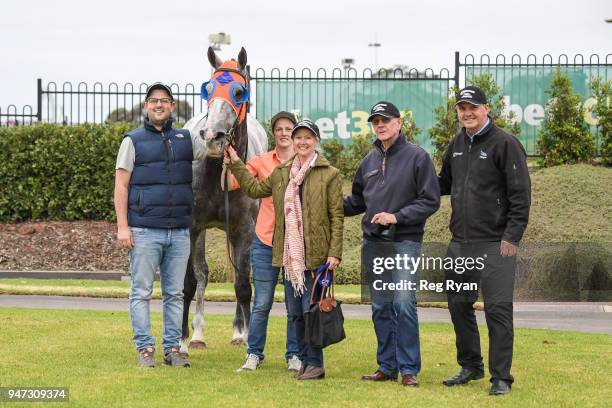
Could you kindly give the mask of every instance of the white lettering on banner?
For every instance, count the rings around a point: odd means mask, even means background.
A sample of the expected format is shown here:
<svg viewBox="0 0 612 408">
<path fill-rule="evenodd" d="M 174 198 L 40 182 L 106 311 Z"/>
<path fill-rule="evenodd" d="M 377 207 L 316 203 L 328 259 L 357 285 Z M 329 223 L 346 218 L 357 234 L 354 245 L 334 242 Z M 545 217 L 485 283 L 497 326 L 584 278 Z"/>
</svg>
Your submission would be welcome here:
<svg viewBox="0 0 612 408">
<path fill-rule="evenodd" d="M 589 97 L 584 103 L 584 120 L 591 126 L 597 126 L 599 123 L 598 118 L 594 116 L 593 109 L 596 104 L 596 99 L 593 97 Z"/>
<path fill-rule="evenodd" d="M 538 104 L 530 104 L 525 108 L 524 113 L 524 119 L 527 124 L 533 126 L 539 126 L 544 119 L 545 111 L 543 106 Z"/>
<path fill-rule="evenodd" d="M 338 137 L 342 139 L 348 139 L 351 137 L 351 133 L 348 129 L 348 125 L 350 124 L 350 120 L 347 116 L 347 111 L 343 111 L 339 112 L 336 118 L 335 123 L 337 126 Z"/>
<path fill-rule="evenodd" d="M 504 114 L 508 115 L 511 113 L 514 115 L 513 120 L 514 123 L 520 123 L 524 120 L 527 125 L 532 126 L 539 126 L 544 119 L 545 111 L 544 107 L 540 104 L 530 104 L 526 106 L 524 110 L 519 104 L 510 104 L 510 96 L 507 95 L 503 97 L 505 108 Z"/>
<path fill-rule="evenodd" d="M 516 123 L 520 123 L 522 120 L 523 116 L 523 112 L 521 106 L 517 104 L 510 104 L 510 97 L 508 96 L 503 96 L 503 98 L 505 109 L 504 114 L 509 117 L 510 113 L 513 113 L 513 122 Z"/>
<path fill-rule="evenodd" d="M 539 104 L 529 104 L 523 109 L 519 104 L 510 104 L 510 96 L 505 95 L 503 99 L 505 107 L 504 110 L 505 115 L 513 114 L 513 122 L 518 123 L 524 122 L 530 126 L 540 126 L 545 118 L 545 109 L 543 105 Z M 592 111 L 596 102 L 595 98 L 591 97 L 584 101 L 583 105 L 584 111 L 584 121 L 591 126 L 597 126 L 598 120 L 594 115 Z"/>
<path fill-rule="evenodd" d="M 334 123 L 332 119 L 328 118 L 321 118 L 315 121 L 316 124 L 319 128 L 320 134 L 322 139 L 328 139 L 333 138 L 334 134 Z"/>
<path fill-rule="evenodd" d="M 350 112 L 350 117 L 347 111 L 342 111 L 337 113 L 336 118 L 322 117 L 316 120 L 315 122 L 320 131 L 322 139 L 331 139 L 336 136 L 341 139 L 350 139 L 351 137 L 364 136 L 373 132 L 367 119 L 368 119 L 369 113 L 365 111 L 354 111 Z M 403 119 L 405 112 L 401 111 L 400 114 Z M 412 115 L 412 111 L 408 111 L 410 115 Z"/>
</svg>

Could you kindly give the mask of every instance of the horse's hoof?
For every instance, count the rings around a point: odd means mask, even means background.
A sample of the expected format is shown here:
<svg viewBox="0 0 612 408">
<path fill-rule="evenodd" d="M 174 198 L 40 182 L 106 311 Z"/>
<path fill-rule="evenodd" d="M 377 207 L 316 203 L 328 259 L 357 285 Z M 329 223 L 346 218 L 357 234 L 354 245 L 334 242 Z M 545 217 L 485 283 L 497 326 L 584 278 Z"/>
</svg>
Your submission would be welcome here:
<svg viewBox="0 0 612 408">
<path fill-rule="evenodd" d="M 244 339 L 240 338 L 236 338 L 231 340 L 231 345 L 239 346 L 244 345 L 246 345 L 246 341 Z"/>
<path fill-rule="evenodd" d="M 204 341 L 194 340 L 195 341 L 190 341 L 189 346 L 190 349 L 206 349 L 206 344 Z"/>
</svg>

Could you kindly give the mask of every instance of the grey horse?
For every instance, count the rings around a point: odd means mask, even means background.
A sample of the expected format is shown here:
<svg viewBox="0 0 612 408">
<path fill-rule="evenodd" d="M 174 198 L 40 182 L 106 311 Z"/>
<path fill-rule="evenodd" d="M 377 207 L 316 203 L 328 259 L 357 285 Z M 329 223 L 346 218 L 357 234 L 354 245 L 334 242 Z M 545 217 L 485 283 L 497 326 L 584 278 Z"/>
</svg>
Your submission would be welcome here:
<svg viewBox="0 0 612 408">
<path fill-rule="evenodd" d="M 184 284 L 184 306 L 181 351 L 188 352 L 189 348 L 205 348 L 203 311 L 205 290 L 207 285 L 209 268 L 205 258 L 205 245 L 206 229 L 211 228 L 225 229 L 225 217 L 224 194 L 221 183 L 223 151 L 230 142 L 241 157 L 247 160 L 268 150 L 266 132 L 256 119 L 247 113 L 249 100 L 249 84 L 245 69 L 247 60 L 246 51 L 242 47 L 237 60 L 221 61 L 212 48 L 208 48 L 208 59 L 215 71 L 210 81 L 202 86 L 202 96 L 208 100 L 208 113 L 198 115 L 187 122 L 184 127 L 202 136 L 208 145 L 208 155 L 205 160 L 193 163 L 193 189 L 194 197 L 193 220 L 191 228 L 191 253 Z M 231 257 L 234 265 L 235 278 L 234 285 L 237 301 L 231 344 L 246 344 L 250 314 L 251 289 L 250 282 L 250 246 L 259 204 L 257 200 L 250 199 L 239 190 L 229 192 L 229 228 L 225 231 L 229 240 Z M 192 323 L 193 335 L 189 343 L 189 307 L 195 295 L 196 310 Z"/>
</svg>

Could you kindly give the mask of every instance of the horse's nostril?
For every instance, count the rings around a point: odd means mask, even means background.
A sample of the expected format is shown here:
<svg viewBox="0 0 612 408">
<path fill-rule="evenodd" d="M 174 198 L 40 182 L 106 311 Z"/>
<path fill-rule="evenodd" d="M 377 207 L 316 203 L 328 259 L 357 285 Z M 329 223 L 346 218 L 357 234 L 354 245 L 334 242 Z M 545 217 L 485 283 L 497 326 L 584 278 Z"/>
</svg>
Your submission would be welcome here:
<svg viewBox="0 0 612 408">
<path fill-rule="evenodd" d="M 218 140 L 219 140 L 225 137 L 225 132 L 220 132 L 222 131 L 215 133 L 215 139 Z"/>
</svg>

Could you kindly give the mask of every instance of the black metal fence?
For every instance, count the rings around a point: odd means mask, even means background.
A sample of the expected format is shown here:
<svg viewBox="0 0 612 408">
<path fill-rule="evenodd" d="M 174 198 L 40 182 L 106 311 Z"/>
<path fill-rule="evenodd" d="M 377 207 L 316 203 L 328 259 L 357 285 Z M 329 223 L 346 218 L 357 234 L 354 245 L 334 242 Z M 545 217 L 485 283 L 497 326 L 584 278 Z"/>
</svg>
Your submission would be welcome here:
<svg viewBox="0 0 612 408">
<path fill-rule="evenodd" d="M 416 123 L 423 130 L 421 137 L 425 138 L 434 113 L 424 111 L 444 104 L 443 98 L 447 95 L 451 84 L 460 85 L 468 84 L 475 75 L 490 73 L 502 89 L 508 110 L 515 113 L 515 117 L 521 124 L 521 140 L 530 154 L 536 154 L 536 139 L 538 127 L 543 120 L 550 78 L 558 68 L 569 75 L 574 88 L 583 98 L 587 111 L 591 105 L 589 84 L 592 77 L 598 76 L 606 80 L 612 79 L 612 54 L 583 56 L 579 54 L 571 58 L 563 54 L 554 59 L 549 53 L 538 59 L 533 53 L 524 58 L 517 54 L 510 57 L 482 55 L 478 58 L 470 53 L 463 58 L 456 52 L 454 56 L 454 70 L 443 69 L 438 72 L 429 69 L 422 71 L 412 68 L 400 67 L 376 71 L 365 69 L 359 73 L 354 69 L 313 70 L 306 68 L 300 71 L 290 68 L 283 72 L 274 68 L 268 73 L 258 68 L 252 77 L 252 100 L 257 118 L 264 122 L 277 110 L 293 107 L 310 116 L 325 118 L 323 113 L 343 109 L 350 112 L 361 112 L 362 105 L 371 103 L 375 95 L 387 94 L 390 100 L 401 100 L 407 95 L 410 99 L 409 106 L 417 112 Z M 38 78 L 36 106 L 27 105 L 21 108 L 11 104 L 5 109 L 0 108 L 0 126 L 27 125 L 36 122 L 62 123 L 68 125 L 88 122 L 99 123 L 119 121 L 142 123 L 142 108 L 147 84 L 111 83 L 106 86 L 98 82 L 92 85 L 81 82 L 75 85 L 69 81 L 59 85 L 54 82 L 44 83 Z M 175 115 L 177 122 L 183 122 L 206 109 L 199 92 L 199 85 L 190 84 L 180 85 L 173 83 L 171 87 L 178 103 Z M 585 119 L 591 126 L 593 133 L 597 135 L 595 119 L 585 114 Z M 345 136 L 358 130 L 353 127 L 352 132 L 346 131 Z M 359 114 L 354 120 L 359 121 Z"/>
<path fill-rule="evenodd" d="M 37 106 L 36 111 L 29 105 L 24 106 L 20 114 L 16 105 L 10 105 L 5 113 L 0 109 L 0 125 L 13 125 L 30 124 L 34 122 L 57 123 L 68 125 L 84 123 L 127 122 L 142 123 L 143 115 L 142 109 L 148 83 L 141 83 L 137 85 L 128 82 L 120 86 L 114 82 L 105 86 L 98 82 L 91 85 L 80 81 L 76 86 L 70 82 L 65 82 L 60 85 L 54 82 L 43 83 L 42 79 L 37 79 Z M 199 89 L 193 84 L 179 85 L 173 82 L 170 86 L 178 106 L 174 113 L 176 121 L 184 123 L 195 114 L 202 112 L 204 104 L 200 97 Z"/>
</svg>

